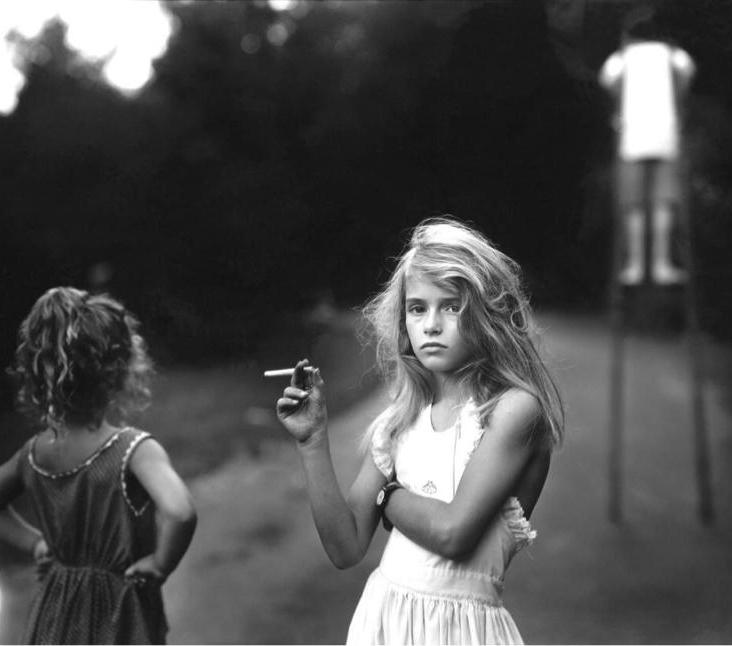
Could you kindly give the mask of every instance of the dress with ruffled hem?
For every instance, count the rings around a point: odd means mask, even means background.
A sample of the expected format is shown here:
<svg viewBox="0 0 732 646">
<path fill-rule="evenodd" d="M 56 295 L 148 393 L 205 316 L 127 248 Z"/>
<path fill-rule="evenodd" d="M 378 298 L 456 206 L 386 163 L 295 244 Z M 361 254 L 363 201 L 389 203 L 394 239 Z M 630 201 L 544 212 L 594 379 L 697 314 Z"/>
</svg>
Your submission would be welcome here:
<svg viewBox="0 0 732 646">
<path fill-rule="evenodd" d="M 396 529 L 392 530 L 379 566 L 369 577 L 349 627 L 347 644 L 523 644 L 522 638 L 509 612 L 503 607 L 502 596 L 505 572 L 514 554 L 534 540 L 536 534 L 532 529 L 517 498 L 511 497 L 469 558 L 458 562 L 442 557 L 419 546 Z M 371 445 L 372 455 L 378 468 L 390 479 L 396 470 L 399 482 L 412 492 L 449 502 L 453 497 L 461 476 L 484 432 L 473 404 L 469 402 L 461 412 L 457 423 L 447 431 L 435 432 L 431 423 L 431 406 L 425 409 L 411 428 L 401 433 L 392 443 L 384 429 L 377 426 Z"/>
</svg>

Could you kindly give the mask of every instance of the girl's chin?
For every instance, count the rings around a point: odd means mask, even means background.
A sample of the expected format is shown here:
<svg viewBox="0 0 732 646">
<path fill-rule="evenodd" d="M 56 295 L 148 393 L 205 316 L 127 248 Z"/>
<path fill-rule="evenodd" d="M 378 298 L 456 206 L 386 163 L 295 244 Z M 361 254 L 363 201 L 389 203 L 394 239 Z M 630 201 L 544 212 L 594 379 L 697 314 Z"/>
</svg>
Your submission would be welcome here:
<svg viewBox="0 0 732 646">
<path fill-rule="evenodd" d="M 421 359 L 422 365 L 431 372 L 443 374 L 449 374 L 455 371 L 455 366 L 452 365 L 452 362 L 446 361 L 442 359 L 434 357 L 425 357 Z"/>
</svg>

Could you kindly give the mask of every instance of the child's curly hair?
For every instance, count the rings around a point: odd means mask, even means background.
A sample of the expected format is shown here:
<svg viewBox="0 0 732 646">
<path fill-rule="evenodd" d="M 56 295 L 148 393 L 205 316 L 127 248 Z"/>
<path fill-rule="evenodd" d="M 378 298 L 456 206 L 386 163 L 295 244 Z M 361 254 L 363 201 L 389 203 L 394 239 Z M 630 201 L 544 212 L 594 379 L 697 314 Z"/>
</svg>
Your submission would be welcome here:
<svg viewBox="0 0 732 646">
<path fill-rule="evenodd" d="M 144 409 L 150 398 L 149 382 L 152 374 L 152 365 L 144 340 L 138 332 L 139 322 L 120 302 L 105 294 L 93 294 L 70 287 L 57 287 L 47 291 L 36 302 L 20 326 L 14 364 L 10 371 L 18 381 L 18 401 L 25 410 L 55 430 L 65 425 L 98 426 L 109 412 L 117 412 L 123 418 L 132 411 Z"/>
</svg>

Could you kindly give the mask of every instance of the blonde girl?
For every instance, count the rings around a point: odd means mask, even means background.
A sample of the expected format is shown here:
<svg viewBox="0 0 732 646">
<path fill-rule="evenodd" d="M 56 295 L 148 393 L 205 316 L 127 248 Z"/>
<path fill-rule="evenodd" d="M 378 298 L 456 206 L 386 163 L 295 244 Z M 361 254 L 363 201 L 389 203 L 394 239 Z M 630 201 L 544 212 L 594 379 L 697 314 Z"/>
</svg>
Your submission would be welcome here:
<svg viewBox="0 0 732 646">
<path fill-rule="evenodd" d="M 552 448 L 561 441 L 563 418 L 559 394 L 532 340 L 530 308 L 520 282 L 518 266 L 477 231 L 450 217 L 427 220 L 415 228 L 409 243 L 384 289 L 365 306 L 365 314 L 375 333 L 379 363 L 390 387 L 391 403 L 368 429 L 369 449 L 348 495 L 344 497 L 337 484 L 329 451 L 324 383 L 318 370 L 301 361 L 277 405 L 279 418 L 297 443 L 306 476 L 314 519 L 324 548 L 337 568 L 351 567 L 363 558 L 380 519 L 391 532 L 378 568 L 370 575 L 349 627 L 348 644 L 460 644 L 523 643 L 517 627 L 502 603 L 504 574 L 513 556 L 536 536 L 528 521 L 548 474 Z"/>
<path fill-rule="evenodd" d="M 41 428 L 9 461 L 0 466 L 0 510 L 25 491 L 29 494 L 43 537 L 34 551 L 43 564 L 43 577 L 32 607 L 23 643 L 90 644 L 165 643 L 167 627 L 160 587 L 187 550 L 197 520 L 188 489 L 171 465 L 163 447 L 147 433 L 121 423 L 126 414 L 146 404 L 151 365 L 136 318 L 118 301 L 106 295 L 94 295 L 68 286 L 51 289 L 39 298 L 20 327 L 13 374 L 18 378 L 18 399 Z M 9 530 L 5 522 L 1 536 L 17 546 L 23 542 Z"/>
</svg>

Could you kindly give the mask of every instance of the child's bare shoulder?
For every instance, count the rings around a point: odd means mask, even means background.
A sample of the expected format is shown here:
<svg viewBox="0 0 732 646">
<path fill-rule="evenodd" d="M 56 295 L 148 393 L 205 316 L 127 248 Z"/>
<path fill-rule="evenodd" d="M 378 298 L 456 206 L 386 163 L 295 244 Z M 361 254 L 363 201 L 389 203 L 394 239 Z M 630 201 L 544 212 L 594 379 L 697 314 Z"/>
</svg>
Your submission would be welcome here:
<svg viewBox="0 0 732 646">
<path fill-rule="evenodd" d="M 130 453 L 129 458 L 130 465 L 135 471 L 135 468 L 150 464 L 168 461 L 168 455 L 162 444 L 149 432 L 136 429 L 132 429 L 135 433 L 129 448 Z"/>
<path fill-rule="evenodd" d="M 496 413 L 500 410 L 507 414 L 512 413 L 521 413 L 529 415 L 538 415 L 541 409 L 538 398 L 533 394 L 523 389 L 516 387 L 512 387 L 505 391 L 500 397 L 496 405 Z"/>
<path fill-rule="evenodd" d="M 537 397 L 528 391 L 518 388 L 511 388 L 502 394 L 496 405 L 492 414 L 491 424 L 513 438 L 525 438 L 530 434 L 541 415 L 541 406 Z"/>
</svg>

